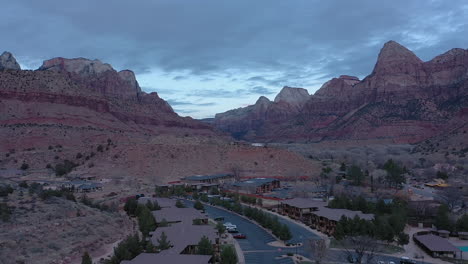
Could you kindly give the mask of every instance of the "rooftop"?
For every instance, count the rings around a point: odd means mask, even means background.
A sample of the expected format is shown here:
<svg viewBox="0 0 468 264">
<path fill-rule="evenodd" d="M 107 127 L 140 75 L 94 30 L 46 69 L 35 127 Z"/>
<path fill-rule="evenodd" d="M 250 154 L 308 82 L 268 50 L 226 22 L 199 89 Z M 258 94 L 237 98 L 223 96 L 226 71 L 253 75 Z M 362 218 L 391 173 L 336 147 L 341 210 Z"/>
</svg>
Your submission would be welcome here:
<svg viewBox="0 0 468 264">
<path fill-rule="evenodd" d="M 321 200 L 315 200 L 307 198 L 294 198 L 292 199 L 286 200 L 281 202 L 281 203 L 286 204 L 290 206 L 299 208 L 303 209 L 310 208 L 316 208 L 323 207 L 327 205 L 327 202 L 325 202 Z"/>
<path fill-rule="evenodd" d="M 326 207 L 322 207 L 317 211 L 313 213 L 317 215 L 331 220 L 338 221 L 340 220 L 342 216 L 344 216 L 348 218 L 353 218 L 357 216 L 362 219 L 368 220 L 369 221 L 375 218 L 373 214 L 364 214 L 363 212 L 359 211 L 353 211 L 346 209 L 335 209 Z"/>
<path fill-rule="evenodd" d="M 138 199 L 138 203 L 141 204 L 145 204 L 149 201 L 153 202 L 157 202 L 160 207 L 175 207 L 176 201 L 176 200 L 168 198 L 164 198 L 160 197 L 156 198 L 150 197 L 141 197 Z"/>
<path fill-rule="evenodd" d="M 461 250 L 460 249 L 451 244 L 448 240 L 438 236 L 431 234 L 427 234 L 425 235 L 416 235 L 415 234 L 414 239 L 418 240 L 418 241 L 431 251 L 436 252 L 458 252 Z"/>
<path fill-rule="evenodd" d="M 204 175 L 200 175 L 188 176 L 182 179 L 185 179 L 183 180 L 196 181 L 206 180 L 215 179 L 229 177 L 233 177 L 234 175 L 229 173 L 225 173 L 225 174 Z"/>
<path fill-rule="evenodd" d="M 190 223 L 181 223 L 179 224 L 173 224 L 167 227 L 160 227 L 155 230 L 152 234 L 151 240 L 154 245 L 158 245 L 157 239 L 160 239 L 162 232 L 166 234 L 170 243 L 173 247 L 160 253 L 162 254 L 180 254 L 187 246 L 192 245 L 197 245 L 201 238 L 205 235 L 214 244 L 218 236 L 213 226 L 209 225 L 193 225 Z"/>
<path fill-rule="evenodd" d="M 270 183 L 279 180 L 272 178 L 253 178 L 255 179 L 250 179 L 245 181 L 239 182 L 234 183 L 233 186 L 239 186 L 237 187 L 248 186 L 260 186 L 264 184 Z"/>
<path fill-rule="evenodd" d="M 202 255 L 174 255 L 164 254 L 146 253 L 142 253 L 136 257 L 132 260 L 128 261 L 122 261 L 121 264 L 146 264 L 163 263 L 180 264 L 184 264 L 188 263 L 193 264 L 204 264 L 208 263 L 212 256 Z"/>
<path fill-rule="evenodd" d="M 162 208 L 161 210 L 153 211 L 152 213 L 158 223 L 164 219 L 168 222 L 182 222 L 190 224 L 192 224 L 193 220 L 198 219 L 206 219 L 207 217 L 206 215 L 200 212 L 200 211 L 193 208 L 182 208 L 172 207 L 168 208 Z"/>
</svg>

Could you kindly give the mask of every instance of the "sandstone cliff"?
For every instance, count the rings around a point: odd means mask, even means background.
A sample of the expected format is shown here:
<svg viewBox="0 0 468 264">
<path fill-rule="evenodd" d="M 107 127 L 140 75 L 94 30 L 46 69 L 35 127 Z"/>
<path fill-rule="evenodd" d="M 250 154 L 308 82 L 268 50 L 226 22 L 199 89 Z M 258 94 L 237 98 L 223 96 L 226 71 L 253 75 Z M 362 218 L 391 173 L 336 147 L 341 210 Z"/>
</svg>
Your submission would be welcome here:
<svg viewBox="0 0 468 264">
<path fill-rule="evenodd" d="M 244 127 L 243 138 L 256 141 L 297 141 L 304 142 L 343 139 L 375 139 L 396 142 L 417 142 L 449 130 L 454 118 L 466 123 L 468 104 L 468 50 L 460 49 L 453 49 L 427 62 L 421 61 L 413 52 L 393 41 L 389 41 L 382 47 L 374 68 L 370 75 L 362 80 L 352 76 L 344 75 L 326 82 L 320 89 L 298 108 L 282 114 L 289 117 L 285 119 L 264 118 L 255 121 L 262 126 L 251 127 L 246 126 L 252 119 L 248 116 L 236 120 L 235 128 Z M 230 112 L 216 115 L 214 124 L 221 129 L 238 136 L 227 118 L 219 118 Z"/>
</svg>

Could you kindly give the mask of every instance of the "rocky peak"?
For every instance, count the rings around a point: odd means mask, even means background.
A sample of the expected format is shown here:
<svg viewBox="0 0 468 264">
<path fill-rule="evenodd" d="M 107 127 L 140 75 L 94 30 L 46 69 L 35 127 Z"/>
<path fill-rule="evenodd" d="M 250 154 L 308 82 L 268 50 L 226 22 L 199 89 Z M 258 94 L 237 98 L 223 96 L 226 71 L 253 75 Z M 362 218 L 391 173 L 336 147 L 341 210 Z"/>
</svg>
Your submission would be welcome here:
<svg viewBox="0 0 468 264">
<path fill-rule="evenodd" d="M 300 106 L 304 105 L 307 100 L 308 100 L 310 96 L 307 90 L 303 88 L 297 88 L 285 86 L 286 87 L 283 87 L 279 94 L 275 97 L 274 102 L 278 103 L 283 102 L 295 106 Z"/>
<path fill-rule="evenodd" d="M 405 47 L 394 41 L 390 41 L 385 43 L 379 54 L 373 73 L 393 73 L 402 71 L 406 73 L 409 69 L 408 68 L 412 66 L 420 65 L 423 63 L 413 52 L 409 50 Z"/>
<path fill-rule="evenodd" d="M 141 92 L 141 89 L 136 79 L 134 72 L 130 70 L 123 70 L 119 72 L 118 73 L 119 77 L 126 81 L 133 87 L 134 87 L 137 92 Z"/>
<path fill-rule="evenodd" d="M 97 75 L 107 71 L 114 71 L 111 65 L 102 62 L 96 59 L 95 60 L 91 60 L 83 58 L 66 59 L 66 58 L 59 57 L 48 60 L 44 61 L 42 65 L 39 69 L 40 70 L 67 71 L 65 72 L 75 73 L 80 75 L 85 76 Z"/>
<path fill-rule="evenodd" d="M 338 78 L 342 80 L 347 84 L 351 85 L 355 85 L 355 84 L 360 82 L 359 78 L 354 76 L 344 75 L 342 75 Z"/>
<path fill-rule="evenodd" d="M 271 102 L 268 98 L 264 96 L 260 96 L 258 100 L 257 100 L 255 104 L 258 105 L 270 104 Z"/>
<path fill-rule="evenodd" d="M 0 70 L 6 70 L 4 69 L 15 70 L 21 70 L 20 66 L 17 62 L 13 55 L 9 52 L 4 51 L 0 56 Z"/>
</svg>

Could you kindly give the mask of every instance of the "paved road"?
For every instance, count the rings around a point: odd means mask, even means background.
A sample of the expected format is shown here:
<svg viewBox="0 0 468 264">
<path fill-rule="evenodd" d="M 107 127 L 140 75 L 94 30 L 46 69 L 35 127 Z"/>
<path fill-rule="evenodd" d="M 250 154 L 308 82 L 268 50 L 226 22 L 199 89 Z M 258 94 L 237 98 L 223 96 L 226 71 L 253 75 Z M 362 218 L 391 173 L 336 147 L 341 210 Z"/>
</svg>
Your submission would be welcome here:
<svg viewBox="0 0 468 264">
<path fill-rule="evenodd" d="M 279 252 L 277 248 L 268 245 L 269 242 L 275 241 L 275 238 L 263 229 L 242 217 L 230 212 L 210 206 L 205 205 L 205 210 L 210 218 L 224 217 L 225 222 L 230 222 L 237 225 L 239 232 L 247 235 L 247 239 L 239 239 L 238 241 L 241 248 L 244 253 L 246 264 L 293 264 L 293 262 L 290 258 L 280 259 L 276 259 L 276 257 L 285 253 L 285 251 Z M 190 206 L 193 204 L 190 200 L 185 202 Z"/>
<path fill-rule="evenodd" d="M 292 248 L 284 248 L 279 252 L 278 248 L 267 245 L 270 242 L 275 241 L 274 237 L 263 229 L 250 221 L 234 213 L 211 206 L 205 205 L 205 210 L 210 218 L 224 217 L 225 222 L 230 222 L 237 225 L 239 232 L 247 235 L 247 239 L 238 239 L 239 244 L 244 253 L 246 264 L 293 264 L 292 260 L 288 258 L 282 259 L 276 259 L 277 256 L 285 254 L 289 252 L 299 254 L 307 257 L 313 259 L 312 253 L 307 248 L 307 242 L 311 239 L 319 239 L 321 238 L 308 229 L 292 221 L 290 221 L 279 217 L 280 222 L 285 224 L 289 227 L 293 237 L 289 242 L 294 243 L 302 243 L 303 246 Z M 348 263 L 346 253 L 340 250 L 331 249 L 324 260 L 330 263 Z M 381 260 L 387 262 L 392 261 L 398 264 L 400 258 L 380 255 L 374 258 L 375 263 Z M 186 200 L 187 206 L 193 206 L 193 202 Z"/>
</svg>

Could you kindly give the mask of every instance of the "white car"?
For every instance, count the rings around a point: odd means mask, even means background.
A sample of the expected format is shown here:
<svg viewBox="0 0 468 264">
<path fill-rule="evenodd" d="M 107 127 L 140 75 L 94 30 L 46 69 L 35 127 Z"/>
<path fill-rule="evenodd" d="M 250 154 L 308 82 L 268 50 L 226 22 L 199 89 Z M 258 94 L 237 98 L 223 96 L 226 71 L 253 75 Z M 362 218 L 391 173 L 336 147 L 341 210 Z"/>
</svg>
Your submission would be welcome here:
<svg viewBox="0 0 468 264">
<path fill-rule="evenodd" d="M 226 228 L 232 228 L 236 229 L 237 227 L 237 226 L 229 222 L 227 222 L 223 224 Z"/>
</svg>

